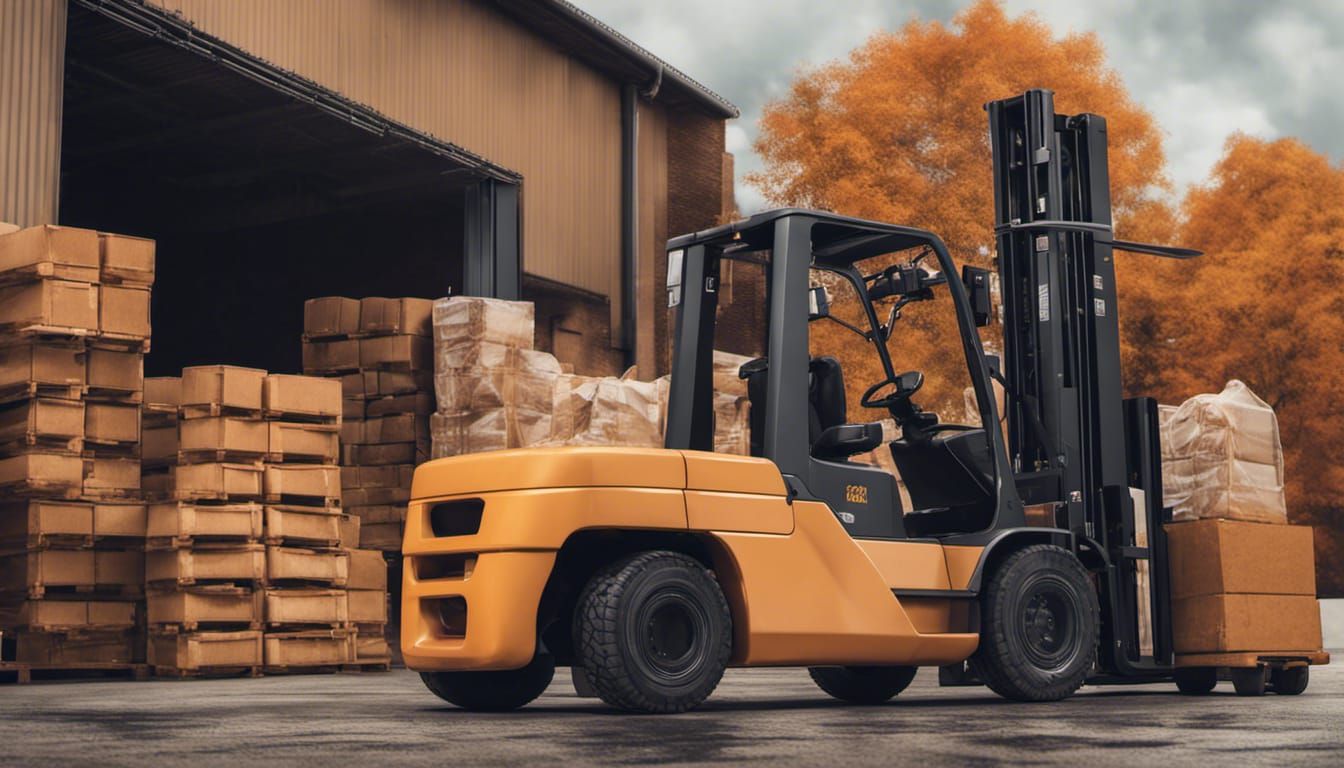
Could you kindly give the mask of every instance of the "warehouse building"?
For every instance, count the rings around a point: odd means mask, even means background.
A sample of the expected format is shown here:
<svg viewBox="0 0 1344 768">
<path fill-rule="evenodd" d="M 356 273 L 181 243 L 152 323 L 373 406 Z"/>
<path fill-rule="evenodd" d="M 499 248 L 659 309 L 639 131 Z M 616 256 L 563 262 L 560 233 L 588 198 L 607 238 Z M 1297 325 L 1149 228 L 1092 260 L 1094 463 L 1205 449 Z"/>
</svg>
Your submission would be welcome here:
<svg viewBox="0 0 1344 768">
<path fill-rule="evenodd" d="M 450 292 L 535 300 L 538 308 L 537 344 L 588 374 L 616 373 L 633 363 L 646 378 L 666 370 L 668 320 L 662 293 L 667 237 L 720 223 L 733 209 L 731 157 L 723 152 L 724 122 L 738 115 L 733 105 L 564 0 L 233 0 L 11 0 L 0 5 L 0 219 L 24 226 L 55 223 L 151 237 L 160 243 L 150 375 L 220 361 L 275 370 L 297 370 L 303 299 L 330 294 L 436 297 Z"/>
</svg>

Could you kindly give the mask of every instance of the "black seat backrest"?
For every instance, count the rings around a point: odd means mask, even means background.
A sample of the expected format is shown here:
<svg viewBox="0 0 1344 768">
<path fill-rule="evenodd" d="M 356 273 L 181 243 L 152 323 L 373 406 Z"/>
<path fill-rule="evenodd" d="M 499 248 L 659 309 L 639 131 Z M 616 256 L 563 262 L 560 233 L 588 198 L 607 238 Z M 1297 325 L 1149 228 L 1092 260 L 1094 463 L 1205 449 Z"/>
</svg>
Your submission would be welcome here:
<svg viewBox="0 0 1344 768">
<path fill-rule="evenodd" d="M 829 427 L 847 423 L 845 388 L 841 366 L 834 357 L 824 356 L 810 359 L 809 366 L 808 408 L 809 444 L 815 444 L 822 432 Z M 750 406 L 749 419 L 751 456 L 762 456 L 765 426 L 768 372 L 768 364 L 765 358 L 758 358 L 743 365 L 741 371 L 746 380 Z"/>
<path fill-rule="evenodd" d="M 823 431 L 830 427 L 847 423 L 847 415 L 845 389 L 842 370 L 840 364 L 836 358 L 829 356 L 811 358 L 809 365 L 809 442 L 814 445 Z"/>
</svg>

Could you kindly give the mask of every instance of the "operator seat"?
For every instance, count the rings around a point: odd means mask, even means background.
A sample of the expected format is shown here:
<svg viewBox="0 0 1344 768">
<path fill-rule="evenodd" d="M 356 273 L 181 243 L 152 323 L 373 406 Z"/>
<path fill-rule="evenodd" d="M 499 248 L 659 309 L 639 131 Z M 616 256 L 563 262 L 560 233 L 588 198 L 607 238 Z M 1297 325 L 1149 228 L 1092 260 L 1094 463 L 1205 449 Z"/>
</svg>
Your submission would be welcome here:
<svg viewBox="0 0 1344 768">
<path fill-rule="evenodd" d="M 829 355 L 809 359 L 808 412 L 808 437 L 813 454 L 820 458 L 843 459 L 855 452 L 843 446 L 819 443 L 827 429 L 847 423 L 846 395 L 842 369 L 839 361 Z M 750 448 L 752 456 L 762 456 L 765 428 L 768 370 L 768 358 L 761 357 L 750 361 L 741 367 L 739 375 L 746 379 L 749 403 Z"/>
<path fill-rule="evenodd" d="M 925 440 L 911 441 L 904 438 L 889 443 L 892 456 L 910 495 L 914 510 L 905 514 L 906 530 L 913 536 L 975 532 L 986 529 L 992 522 L 996 506 L 993 458 L 987 436 L 983 428 L 968 428 L 938 432 Z"/>
</svg>

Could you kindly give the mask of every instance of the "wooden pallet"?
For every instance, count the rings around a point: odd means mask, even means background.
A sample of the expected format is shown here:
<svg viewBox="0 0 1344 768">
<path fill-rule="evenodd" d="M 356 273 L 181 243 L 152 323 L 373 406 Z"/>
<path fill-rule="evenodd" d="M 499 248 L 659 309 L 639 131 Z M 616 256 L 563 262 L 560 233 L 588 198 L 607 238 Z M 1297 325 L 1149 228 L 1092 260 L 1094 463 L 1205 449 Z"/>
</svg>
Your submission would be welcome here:
<svg viewBox="0 0 1344 768">
<path fill-rule="evenodd" d="M 96 438 L 90 438 L 86 436 L 83 440 L 81 455 L 85 458 L 112 458 L 139 459 L 140 455 L 141 444 L 140 440 L 132 441 L 107 440 Z"/>
<path fill-rule="evenodd" d="M 392 667 L 392 660 L 390 656 L 381 659 L 361 660 L 349 663 L 341 667 L 341 672 L 356 674 L 367 672 L 389 672 Z"/>
<path fill-rule="evenodd" d="M 91 346 L 117 351 L 137 352 L 141 354 L 148 354 L 152 348 L 150 338 L 136 334 L 123 334 L 100 331 L 92 335 Z"/>
<path fill-rule="evenodd" d="M 143 405 L 143 391 L 104 387 L 85 387 L 83 394 L 84 399 L 98 402 L 131 405 Z"/>
<path fill-rule="evenodd" d="M 179 414 L 182 419 L 229 417 L 259 421 L 263 420 L 263 411 L 259 409 L 250 409 L 227 406 L 217 403 L 183 405 L 179 407 Z"/>
<path fill-rule="evenodd" d="M 82 490 L 81 486 L 61 483 L 29 479 L 0 484 L 0 498 L 28 498 L 39 497 L 47 499 L 78 500 L 81 496 Z"/>
<path fill-rule="evenodd" d="M 65 280 L 85 283 L 100 282 L 99 267 L 55 263 L 48 261 L 14 267 L 0 272 L 0 287 L 19 285 L 45 279 Z"/>
<path fill-rule="evenodd" d="M 29 664 L 18 662 L 0 662 L 0 682 L 9 682 L 19 684 L 28 684 L 35 681 L 56 680 L 89 679 L 112 677 L 141 681 L 149 679 L 149 666 L 142 663 L 80 663 L 60 665 L 51 665 Z"/>
<path fill-rule="evenodd" d="M 285 494 L 263 494 L 261 500 L 264 504 L 276 506 L 285 506 L 306 507 L 328 509 L 338 509 L 342 506 L 340 497 L 314 497 Z"/>
<path fill-rule="evenodd" d="M 1329 664 L 1331 654 L 1322 650 L 1310 651 L 1229 652 L 1223 653 L 1179 654 L 1175 656 L 1174 666 L 1178 668 L 1189 667 L 1250 668 L 1262 665 L 1273 667 L 1285 667 Z"/>
<path fill-rule="evenodd" d="M 145 492 L 140 489 L 120 488 L 106 488 L 88 491 L 77 495 L 78 499 L 91 502 L 141 502 L 147 500 Z"/>
<path fill-rule="evenodd" d="M 77 436 L 54 436 L 35 433 L 28 433 L 0 444 L 0 457 L 6 457 L 15 456 L 30 452 L 52 453 L 71 456 L 79 456 L 83 454 L 85 447 L 85 439 Z"/>
<path fill-rule="evenodd" d="M 84 393 L 84 387 L 78 384 L 60 385 L 29 381 L 21 382 L 0 388 L 0 404 L 22 401 L 36 398 L 70 400 L 80 400 Z"/>
<path fill-rule="evenodd" d="M 63 585 L 57 586 L 41 584 L 29 584 L 24 591 L 28 599 L 38 600 L 61 596 L 88 598 L 93 597 L 111 599 L 140 599 L 144 593 L 144 585 Z"/>
<path fill-rule="evenodd" d="M 177 464 L 182 465 L 216 463 L 241 464 L 255 466 L 263 466 L 267 459 L 265 453 L 242 452 L 227 450 L 197 450 L 195 451 L 179 451 L 177 455 Z"/>
<path fill-rule="evenodd" d="M 303 424 L 310 427 L 325 427 L 332 431 L 339 431 L 341 419 L 340 415 L 307 413 L 281 409 L 263 409 L 263 417 L 267 420 Z"/>
<path fill-rule="evenodd" d="M 213 679 L 238 677 L 245 678 L 259 678 L 263 676 L 263 668 L 259 666 L 221 667 L 205 667 L 194 669 L 181 669 L 163 666 L 153 666 L 154 678 L 183 680 L 194 679 Z"/>
<path fill-rule="evenodd" d="M 246 622 L 187 621 L 178 623 L 151 623 L 147 625 L 149 632 L 156 634 L 165 634 L 169 635 L 188 634 L 198 632 L 226 632 L 261 631 L 265 629 L 262 621 Z"/>
<path fill-rule="evenodd" d="M 144 547 L 146 551 L 157 551 L 183 549 L 193 549 L 203 544 L 208 545 L 243 545 L 264 543 L 259 539 L 254 537 L 199 536 L 177 536 L 175 537 L 153 537 L 145 539 Z"/>
<path fill-rule="evenodd" d="M 17 321 L 19 322 L 0 323 L 0 335 L 6 336 L 10 341 L 40 338 L 45 341 L 75 343 L 83 343 L 97 334 L 96 329 L 76 328 L 64 326 L 56 326 L 28 321 Z"/>
</svg>

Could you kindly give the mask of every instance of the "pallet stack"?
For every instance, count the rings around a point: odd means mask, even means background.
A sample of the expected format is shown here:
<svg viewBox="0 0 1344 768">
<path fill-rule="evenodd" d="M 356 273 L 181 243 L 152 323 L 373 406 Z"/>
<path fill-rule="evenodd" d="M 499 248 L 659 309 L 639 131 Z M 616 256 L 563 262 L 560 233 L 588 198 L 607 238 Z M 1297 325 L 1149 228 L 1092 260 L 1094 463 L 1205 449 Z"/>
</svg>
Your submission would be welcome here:
<svg viewBox="0 0 1344 768">
<path fill-rule="evenodd" d="M 141 576 L 146 509 L 139 501 L 139 405 L 143 384 L 143 358 L 149 339 L 149 294 L 154 274 L 154 242 L 66 227 L 43 226 L 0 234 L 0 660 L 21 666 L 20 677 L 41 669 L 137 669 L 141 656 Z"/>
<path fill-rule="evenodd" d="M 263 467 L 268 448 L 262 405 L 264 371 L 224 366 L 201 366 L 185 369 L 180 379 L 155 379 L 145 403 L 146 455 L 145 486 L 157 501 L 150 505 L 145 574 L 150 632 L 148 659 L 159 676 L 194 676 L 243 672 L 255 675 L 262 669 L 263 604 L 267 562 L 263 538 Z"/>
<path fill-rule="evenodd" d="M 388 569 L 384 579 L 393 585 L 393 611 L 397 606 L 397 589 L 400 583 L 400 547 L 414 467 L 430 457 L 429 415 L 434 411 L 431 328 L 432 302 L 426 299 L 325 297 L 306 301 L 303 352 L 305 374 L 341 378 L 344 403 L 342 433 L 342 488 L 347 512 L 360 518 L 362 548 L 384 551 Z M 392 650 L 399 644 L 395 614 L 388 626 L 387 642 Z M 374 640 L 364 631 L 365 650 L 372 652 Z"/>
</svg>

